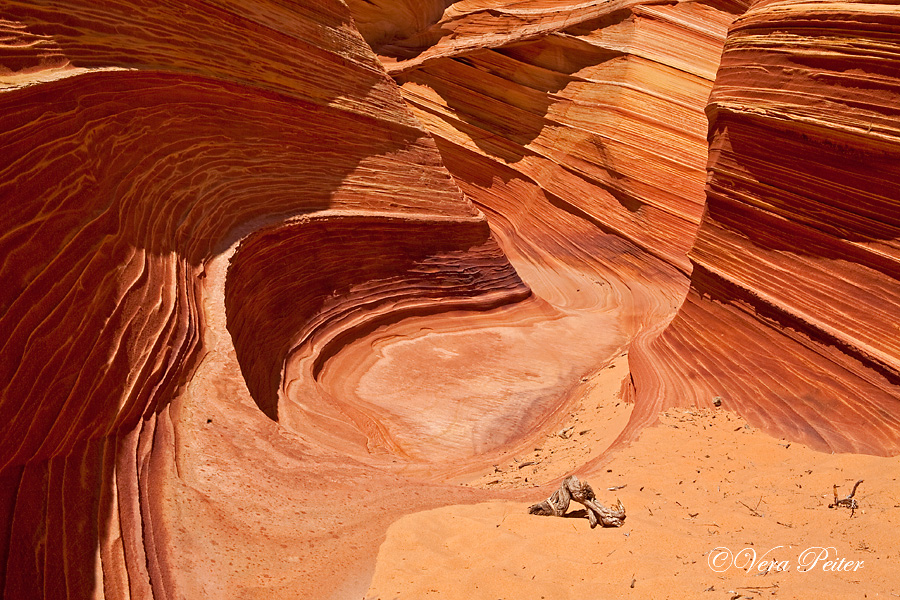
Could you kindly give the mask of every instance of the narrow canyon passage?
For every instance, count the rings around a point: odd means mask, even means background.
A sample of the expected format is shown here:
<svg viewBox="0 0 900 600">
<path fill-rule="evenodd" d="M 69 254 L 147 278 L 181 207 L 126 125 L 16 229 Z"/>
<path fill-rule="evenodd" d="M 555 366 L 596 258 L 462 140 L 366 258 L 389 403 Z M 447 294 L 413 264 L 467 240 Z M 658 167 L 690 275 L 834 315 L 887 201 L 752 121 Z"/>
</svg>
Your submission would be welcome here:
<svg viewBox="0 0 900 600">
<path fill-rule="evenodd" d="M 699 225 L 706 152 L 704 106 L 711 87 L 729 13 L 694 4 L 640 9 L 580 22 L 534 41 L 516 41 L 478 52 L 434 58 L 422 69 L 404 70 L 399 78 L 406 101 L 435 137 L 444 163 L 463 190 L 487 216 L 495 239 L 533 295 L 527 299 L 485 313 L 447 312 L 384 326 L 345 345 L 312 376 L 302 355 L 287 360 L 278 420 L 292 431 L 312 433 L 319 410 L 310 397 L 333 403 L 350 417 L 362 435 L 335 439 L 332 420 L 316 438 L 327 447 L 364 450 L 362 458 L 437 480 L 448 466 L 456 473 L 485 466 L 548 426 L 567 404 L 581 379 L 617 355 L 642 331 L 658 331 L 673 317 L 688 287 L 685 254 Z M 690 34 L 697 41 L 690 61 L 661 49 L 659 36 L 675 38 Z M 674 95 L 671 80 L 681 87 Z"/>
</svg>

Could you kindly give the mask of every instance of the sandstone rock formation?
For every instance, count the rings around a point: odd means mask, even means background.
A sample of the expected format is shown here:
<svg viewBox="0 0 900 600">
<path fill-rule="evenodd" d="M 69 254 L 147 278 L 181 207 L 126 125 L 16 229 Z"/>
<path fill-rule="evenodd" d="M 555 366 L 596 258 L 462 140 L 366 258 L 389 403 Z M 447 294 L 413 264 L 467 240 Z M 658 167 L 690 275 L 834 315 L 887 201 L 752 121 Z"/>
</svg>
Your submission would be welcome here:
<svg viewBox="0 0 900 600">
<path fill-rule="evenodd" d="M 418 33 L 404 36 L 398 30 L 387 39 L 368 24 L 382 22 L 399 4 L 351 3 L 361 30 L 401 86 L 401 92 L 416 116 L 434 136 L 445 164 L 462 190 L 487 214 L 494 232 L 518 272 L 540 300 L 549 303 L 531 329 L 493 327 L 510 352 L 492 347 L 490 355 L 507 354 L 509 359 L 491 360 L 483 378 L 491 395 L 500 395 L 505 406 L 521 401 L 522 410 L 546 412 L 583 375 L 640 336 L 653 337 L 673 316 L 686 291 L 690 266 L 687 252 L 698 229 L 704 206 L 706 119 L 703 113 L 713 82 L 728 24 L 740 8 L 726 3 L 646 5 L 636 3 L 512 3 L 456 2 L 435 21 L 421 4 L 409 4 L 408 23 L 430 22 Z M 392 394 L 393 382 L 402 377 L 387 361 L 360 368 L 363 359 L 346 360 L 338 356 L 345 397 L 363 391 L 362 402 L 393 395 L 391 405 L 410 404 L 410 393 Z M 459 405 L 469 407 L 485 392 L 485 384 L 464 385 L 471 380 L 472 360 L 459 359 L 451 381 L 437 384 L 438 397 L 461 398 Z M 437 346 L 463 356 L 482 355 L 485 345 L 471 320 L 463 349 L 435 332 L 420 345 Z M 441 382 L 445 361 L 432 361 L 426 370 L 430 388 L 423 395 L 433 395 L 436 381 Z M 465 440 L 479 455 L 498 444 L 486 442 L 482 434 Z M 527 308 L 521 304 L 506 313 L 503 324 L 514 325 Z M 507 417 L 489 425 L 491 436 L 510 426 L 522 430 Z M 386 382 L 383 386 L 355 384 L 365 377 Z M 546 360 L 540 349 L 552 347 L 555 365 Z M 448 448 L 446 429 L 441 429 L 443 449 Z"/>
<path fill-rule="evenodd" d="M 673 2 L 539 0 L 387 1 L 351 0 L 138 2 L 65 0 L 54 4 L 6 1 L 0 19 L 0 196 L 5 210 L 0 225 L 0 587 L 8 598 L 341 597 L 365 591 L 375 549 L 392 519 L 409 510 L 484 497 L 486 492 L 449 484 L 551 428 L 580 380 L 629 347 L 634 417 L 619 440 L 633 439 L 664 405 L 710 403 L 715 395 L 765 429 L 822 448 L 890 455 L 898 451 L 898 259 L 897 14 L 888 3 L 760 2 L 749 7 L 737 1 Z"/>
<path fill-rule="evenodd" d="M 707 213 L 690 255 L 693 266 L 690 293 L 672 325 L 643 358 L 632 364 L 639 402 L 708 405 L 715 396 L 767 431 L 823 449 L 893 455 L 900 451 L 900 387 L 898 249 L 900 194 L 895 184 L 900 166 L 897 74 L 899 14 L 891 3 L 795 2 L 759 2 L 732 25 L 707 113 L 710 119 L 710 154 Z"/>
<path fill-rule="evenodd" d="M 285 535 L 292 525 L 316 531 L 325 526 L 293 509 L 317 493 L 324 470 L 304 457 L 315 453 L 296 435 L 286 438 L 274 422 L 280 371 L 292 347 L 321 343 L 320 355 L 353 331 L 446 306 L 486 309 L 529 295 L 489 234 L 487 224 L 452 182 L 429 135 L 406 109 L 397 90 L 352 24 L 349 12 L 341 2 L 277 3 L 190 3 L 70 2 L 52 6 L 13 2 L 4 5 L 2 170 L 3 176 L 2 396 L 0 580 L 6 597 L 208 597 L 262 587 L 302 590 L 304 578 L 328 585 L 328 565 L 303 551 L 305 569 L 284 570 L 288 558 L 270 551 L 275 538 L 262 540 L 260 531 L 269 528 L 295 543 L 304 535 Z M 271 510 L 280 489 L 292 510 L 289 518 Z M 241 563 L 253 565 L 254 575 L 244 575 Z"/>
</svg>

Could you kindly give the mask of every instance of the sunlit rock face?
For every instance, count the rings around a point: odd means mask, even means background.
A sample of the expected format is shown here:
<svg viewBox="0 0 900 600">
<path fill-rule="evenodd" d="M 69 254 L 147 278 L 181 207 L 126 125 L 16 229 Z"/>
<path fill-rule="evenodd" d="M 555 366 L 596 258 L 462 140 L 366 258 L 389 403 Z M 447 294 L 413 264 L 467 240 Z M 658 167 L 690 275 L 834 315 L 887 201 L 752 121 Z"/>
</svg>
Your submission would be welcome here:
<svg viewBox="0 0 900 600">
<path fill-rule="evenodd" d="M 897 452 L 898 274 L 897 18 L 887 4 L 765 2 L 749 8 L 740 2 L 468 1 L 305 0 L 289 2 L 6 2 L 0 19 L 0 258 L 0 587 L 8 598 L 362 597 L 386 525 L 404 512 L 489 497 L 487 492 L 449 484 L 531 444 L 566 411 L 582 380 L 628 349 L 632 373 L 624 389 L 636 409 L 620 440 L 632 439 L 666 404 L 708 404 L 714 396 L 768 430 L 821 447 L 877 453 Z"/>
<path fill-rule="evenodd" d="M 257 588 L 295 594 L 346 580 L 348 571 L 314 555 L 338 544 L 339 524 L 316 521 L 316 497 L 326 478 L 302 437 L 276 425 L 282 371 L 293 347 L 313 344 L 323 353 L 385 320 L 462 308 L 487 310 L 530 296 L 493 239 L 483 215 L 465 198 L 443 166 L 434 142 L 405 106 L 397 88 L 355 28 L 342 2 L 304 3 L 122 2 L 5 3 L 3 11 L 0 195 L 3 201 L 0 383 L 0 585 L 6 598 L 73 597 L 237 597 Z M 335 533 L 313 548 L 296 549 L 297 540 L 323 530 Z M 348 483 L 329 486 L 323 497 L 355 488 Z M 333 475 L 352 463 L 338 457 L 328 472 Z M 304 569 L 285 569 L 302 555 Z"/>
<path fill-rule="evenodd" d="M 481 204 L 492 205 L 466 186 L 486 186 L 493 178 L 536 188 L 561 209 L 589 223 L 593 229 L 631 243 L 636 250 L 686 271 L 690 267 L 686 255 L 696 234 L 704 204 L 703 180 L 707 153 L 705 106 L 714 77 L 727 25 L 734 17 L 726 3 L 677 3 L 650 6 L 634 3 L 492 2 L 455 2 L 437 23 L 415 36 L 380 45 L 373 34 L 374 46 L 400 85 L 415 114 L 437 139 L 445 162 L 461 185 Z"/>
<path fill-rule="evenodd" d="M 386 39 L 362 30 L 401 88 L 405 101 L 435 138 L 445 164 L 461 188 L 486 214 L 505 252 L 534 293 L 573 325 L 553 338 L 567 341 L 555 354 L 572 368 L 569 382 L 619 347 L 643 348 L 671 321 L 687 290 L 691 266 L 688 255 L 703 217 L 708 150 L 706 108 L 729 23 L 747 7 L 735 2 L 651 4 L 628 2 L 565 3 L 561 2 L 472 2 L 456 2 L 419 34 Z M 656 404 L 638 404 L 629 436 L 655 418 Z M 372 23 L 373 4 L 350 2 L 350 8 Z M 562 371 L 541 363 L 541 374 Z M 415 18 L 428 20 L 425 10 Z"/>
<path fill-rule="evenodd" d="M 898 66 L 900 22 L 895 5 L 887 3 L 797 2 L 761 2 L 736 21 L 730 31 L 709 106 L 710 144 L 708 211 L 690 255 L 693 266 L 691 289 L 678 316 L 634 375 L 640 401 L 708 405 L 715 396 L 768 431 L 824 449 L 894 455 L 900 448 L 900 301 L 900 194 L 896 185 L 900 171 Z"/>
</svg>

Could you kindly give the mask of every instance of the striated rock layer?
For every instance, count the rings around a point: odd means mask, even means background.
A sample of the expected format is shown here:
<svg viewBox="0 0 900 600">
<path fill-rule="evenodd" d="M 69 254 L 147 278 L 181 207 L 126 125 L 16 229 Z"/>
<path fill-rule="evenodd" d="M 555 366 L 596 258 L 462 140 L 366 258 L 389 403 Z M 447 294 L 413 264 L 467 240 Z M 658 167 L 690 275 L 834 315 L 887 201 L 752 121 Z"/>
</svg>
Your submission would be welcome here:
<svg viewBox="0 0 900 600">
<path fill-rule="evenodd" d="M 6 598 L 74 597 L 241 597 L 257 593 L 309 596 L 354 576 L 353 546 L 339 537 L 356 526 L 318 503 L 338 500 L 376 504 L 357 537 L 372 546 L 392 514 L 376 507 L 397 481 L 386 474 L 364 492 L 360 464 L 312 446 L 275 424 L 281 373 L 292 347 L 313 340 L 322 358 L 345 338 L 385 321 L 463 306 L 484 311 L 530 295 L 492 239 L 484 217 L 464 198 L 442 165 L 433 140 L 405 107 L 396 87 L 355 29 L 345 4 L 316 1 L 283 4 L 198 2 L 170 4 L 128 2 L 5 3 L 3 12 L 0 192 L 2 203 L 0 314 L 0 588 Z M 329 560 L 340 544 L 351 550 L 347 562 Z"/>
<path fill-rule="evenodd" d="M 701 182 L 707 152 L 704 107 L 714 77 L 727 25 L 734 16 L 720 8 L 692 2 L 657 5 L 598 2 L 571 8 L 561 3 L 518 3 L 506 10 L 473 7 L 459 15 L 470 3 L 456 3 L 447 21 L 434 26 L 454 32 L 415 58 L 388 64 L 418 118 L 438 140 L 445 163 L 473 153 L 490 159 L 477 171 L 448 164 L 455 177 L 467 185 L 490 174 L 507 180 L 512 174 L 526 184 L 541 187 L 557 206 L 590 222 L 593 228 L 628 241 L 639 251 L 688 271 L 687 254 L 699 225 L 704 199 Z M 522 12 L 535 22 L 534 29 L 515 27 L 523 19 Z"/>
<path fill-rule="evenodd" d="M 893 3 L 797 2 L 759 2 L 733 24 L 707 111 L 710 119 L 710 153 L 707 214 L 690 254 L 693 267 L 690 292 L 675 321 L 647 354 L 632 357 L 638 402 L 650 408 L 672 403 L 708 406 L 715 396 L 767 431 L 823 449 L 893 455 L 900 451 L 900 349 L 897 325 L 900 320 L 900 198 L 896 184 L 900 171 L 900 92 L 897 85 L 900 18 Z"/>
<path fill-rule="evenodd" d="M 0 423 L 0 586 L 4 597 L 357 597 L 365 593 L 376 548 L 390 522 L 405 512 L 498 495 L 452 484 L 527 446 L 560 421 L 587 379 L 630 348 L 633 417 L 619 441 L 631 440 L 664 404 L 707 404 L 717 395 L 756 424 L 816 446 L 876 453 L 897 453 L 897 335 L 897 227 L 897 17 L 886 4 L 760 2 L 728 28 L 747 7 L 739 2 L 405 1 L 325 1 L 68 2 L 6 2 L 0 24 L 0 201 Z"/>
<path fill-rule="evenodd" d="M 553 422 L 554 401 L 569 401 L 578 382 L 634 340 L 653 338 L 672 318 L 687 289 L 690 264 L 686 256 L 702 219 L 707 154 L 705 109 L 728 25 L 741 7 L 722 2 L 710 4 L 687 2 L 660 6 L 635 3 L 495 2 L 456 2 L 416 34 L 395 30 L 387 37 L 369 28 L 400 6 L 350 2 L 360 28 L 398 82 L 407 103 L 436 140 L 444 162 L 463 191 L 484 210 L 505 253 L 543 305 L 538 315 L 522 304 L 505 312 L 501 327 L 456 319 L 444 336 L 436 330 L 412 343 L 392 330 L 374 338 L 379 354 L 367 357 L 361 344 L 330 365 L 340 376 L 340 395 L 379 405 L 384 399 L 421 408 L 433 396 L 453 398 L 453 413 L 484 403 L 485 392 L 496 398 L 493 413 L 504 417 L 486 423 L 482 433 L 412 424 L 413 429 L 439 432 L 442 440 L 457 439 L 456 459 L 466 454 L 498 460 L 490 451 L 502 441 L 509 453 L 519 450 L 508 430 L 528 428 L 531 413 L 550 415 L 541 426 Z M 433 365 L 418 370 L 430 389 L 397 388 L 414 350 Z M 408 25 L 432 19 L 430 9 L 420 3 L 407 7 Z M 432 457 L 448 449 L 445 441 L 442 449 L 418 446 Z M 449 354 L 468 367 L 455 368 L 444 357 Z M 475 367 L 465 356 L 478 356 Z M 517 325 L 528 314 L 528 326 Z"/>
</svg>

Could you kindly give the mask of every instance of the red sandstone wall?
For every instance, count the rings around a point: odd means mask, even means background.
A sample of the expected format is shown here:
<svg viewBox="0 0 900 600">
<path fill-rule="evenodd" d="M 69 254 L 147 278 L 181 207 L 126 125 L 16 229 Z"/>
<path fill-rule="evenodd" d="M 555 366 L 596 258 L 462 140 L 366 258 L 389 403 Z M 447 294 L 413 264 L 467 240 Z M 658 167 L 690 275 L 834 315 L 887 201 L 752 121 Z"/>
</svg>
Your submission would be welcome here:
<svg viewBox="0 0 900 600">
<path fill-rule="evenodd" d="M 737 1 L 649 5 L 633 2 L 309 2 L 291 3 L 6 2 L 0 24 L 0 148 L 0 278 L 0 587 L 5 597 L 304 597 L 354 594 L 367 584 L 367 567 L 388 523 L 401 512 L 484 496 L 434 483 L 548 427 L 581 376 L 630 345 L 635 416 L 621 439 L 632 439 L 664 405 L 708 405 L 715 396 L 768 431 L 821 448 L 889 454 L 898 447 L 898 260 L 897 15 L 889 4 L 758 2 L 727 31 L 746 7 Z M 384 349 L 407 329 L 436 329 L 491 343 L 455 348 L 497 380 L 524 378 L 515 368 L 501 375 L 487 359 L 528 337 L 497 328 L 544 332 L 533 348 L 508 355 L 527 366 L 550 354 L 565 356 L 546 388 L 477 398 L 463 411 L 386 406 L 358 394 Z M 444 410 L 460 432 L 444 443 L 421 433 Z M 378 393 L 423 373 L 424 357 L 396 369 Z M 326 365 L 364 365 L 337 374 Z M 342 503 L 358 507 L 351 515 L 333 509 Z M 410 504 L 394 502 L 401 486 Z"/>
<path fill-rule="evenodd" d="M 198 547 L 181 560 L 179 552 L 217 536 L 217 520 L 204 523 L 194 505 L 173 503 L 191 475 L 183 445 L 199 427 L 177 420 L 183 396 L 236 403 L 253 398 L 268 416 L 277 416 L 275 390 L 288 347 L 307 320 L 337 336 L 343 323 L 317 313 L 327 297 L 383 278 L 417 299 L 420 312 L 448 295 L 456 299 L 494 294 L 484 304 L 503 304 L 528 293 L 489 236 L 483 217 L 464 199 L 441 164 L 434 142 L 405 108 L 397 88 L 357 32 L 343 3 L 317 0 L 286 5 L 270 2 L 121 2 L 3 3 L 1 56 L 0 199 L 4 208 L 0 233 L 0 423 L 0 588 L 5 598 L 170 597 L 221 578 L 212 557 L 200 577 L 187 566 L 204 554 Z M 471 250 L 480 257 L 460 279 L 455 261 L 431 260 L 428 272 L 447 281 L 416 293 L 416 265 L 436 255 Z M 217 321 L 227 286 L 208 272 L 243 238 L 227 284 L 228 330 Z M 394 305 L 401 300 L 389 290 L 373 297 L 357 291 L 358 309 Z M 222 523 L 247 500 L 219 490 Z M 238 360 L 214 376 L 196 370 L 232 353 Z M 232 445 L 251 447 L 249 426 L 233 433 Z M 253 248 L 275 235 L 283 241 L 263 257 Z M 316 221 L 281 226 L 287 218 L 315 213 Z M 207 376 L 220 388 L 199 394 Z M 351 237 L 337 253 L 333 235 Z M 226 595 L 256 584 L 237 581 Z M 179 460 L 184 472 L 169 471 Z M 249 476 L 233 469 L 237 481 Z M 447 233 L 435 243 L 436 229 Z"/>
<path fill-rule="evenodd" d="M 707 213 L 690 256 L 693 266 L 691 289 L 677 318 L 648 354 L 637 358 L 634 375 L 638 401 L 656 405 L 687 404 L 708 405 L 715 396 L 769 432 L 822 449 L 888 454 L 900 451 L 900 349 L 896 323 L 900 322 L 900 195 L 896 183 L 900 177 L 898 62 L 900 23 L 894 4 L 759 2 L 732 25 L 707 113 L 710 119 L 710 152 Z"/>
<path fill-rule="evenodd" d="M 490 173 L 507 180 L 511 176 L 540 189 L 555 205 L 589 222 L 592 228 L 621 238 L 635 246 L 637 252 L 688 270 L 687 254 L 699 225 L 704 199 L 702 183 L 707 150 L 703 111 L 715 74 L 727 25 L 735 16 L 721 3 L 704 4 L 689 2 L 658 6 L 622 2 L 587 3 L 574 8 L 567 3 L 492 3 L 462 2 L 449 7 L 439 22 L 414 36 L 375 47 L 402 86 L 404 96 L 418 118 L 438 140 L 444 158 L 458 181 L 479 203 L 481 195 L 465 186 L 490 179 Z M 462 161 L 481 161 L 478 167 L 462 167 Z"/>
</svg>

